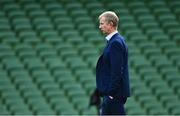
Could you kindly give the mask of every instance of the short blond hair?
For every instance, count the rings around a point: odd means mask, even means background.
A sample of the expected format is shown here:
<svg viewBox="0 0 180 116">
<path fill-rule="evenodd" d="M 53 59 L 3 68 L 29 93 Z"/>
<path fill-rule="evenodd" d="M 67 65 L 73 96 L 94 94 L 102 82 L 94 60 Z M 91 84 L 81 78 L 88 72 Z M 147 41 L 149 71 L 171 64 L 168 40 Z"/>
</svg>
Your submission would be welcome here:
<svg viewBox="0 0 180 116">
<path fill-rule="evenodd" d="M 106 11 L 102 13 L 99 17 L 100 20 L 102 17 L 105 17 L 105 19 L 108 23 L 112 22 L 114 27 L 117 29 L 119 21 L 119 19 L 115 12 L 111 11 Z"/>
</svg>

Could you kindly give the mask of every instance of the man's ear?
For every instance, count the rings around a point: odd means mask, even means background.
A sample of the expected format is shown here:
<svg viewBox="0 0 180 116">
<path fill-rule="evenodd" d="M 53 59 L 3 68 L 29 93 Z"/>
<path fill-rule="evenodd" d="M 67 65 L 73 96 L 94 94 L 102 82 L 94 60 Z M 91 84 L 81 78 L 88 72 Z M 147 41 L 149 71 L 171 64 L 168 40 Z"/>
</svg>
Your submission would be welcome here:
<svg viewBox="0 0 180 116">
<path fill-rule="evenodd" d="M 114 26 L 113 22 L 108 23 L 113 27 Z"/>
</svg>

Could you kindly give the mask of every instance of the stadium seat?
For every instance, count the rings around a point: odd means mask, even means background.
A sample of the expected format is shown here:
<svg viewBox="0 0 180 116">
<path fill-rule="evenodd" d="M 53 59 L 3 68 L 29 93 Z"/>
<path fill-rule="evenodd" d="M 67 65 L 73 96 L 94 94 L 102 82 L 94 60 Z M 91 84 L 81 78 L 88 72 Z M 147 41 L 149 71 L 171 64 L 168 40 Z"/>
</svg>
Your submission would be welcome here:
<svg viewBox="0 0 180 116">
<path fill-rule="evenodd" d="M 51 99 L 50 104 L 51 102 L 52 106 L 55 111 L 57 115 L 69 115 L 72 114 L 70 115 L 74 114 L 78 114 L 78 113 L 69 102 L 66 97 L 55 97 L 55 96 Z"/>
<path fill-rule="evenodd" d="M 130 116 L 131 114 L 135 115 L 141 115 L 146 113 L 145 109 L 143 107 L 142 108 L 138 102 L 136 102 L 133 98 L 129 98 L 128 97 L 127 102 L 125 106 L 126 106 L 126 110 Z"/>
<path fill-rule="evenodd" d="M 2 115 L 10 115 L 10 114 L 7 109 L 3 103 L 0 103 L 0 111 Z"/>
</svg>

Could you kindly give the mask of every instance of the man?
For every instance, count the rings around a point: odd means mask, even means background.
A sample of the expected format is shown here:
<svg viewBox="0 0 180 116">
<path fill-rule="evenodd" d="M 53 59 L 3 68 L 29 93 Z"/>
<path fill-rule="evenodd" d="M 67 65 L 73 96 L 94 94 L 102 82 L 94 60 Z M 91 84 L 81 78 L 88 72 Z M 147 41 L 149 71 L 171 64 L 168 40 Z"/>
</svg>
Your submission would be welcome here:
<svg viewBox="0 0 180 116">
<path fill-rule="evenodd" d="M 97 63 L 96 70 L 96 83 L 97 89 L 101 96 L 103 97 L 100 112 L 101 115 L 125 115 L 125 112 L 124 105 L 127 99 L 130 95 L 129 79 L 128 70 L 128 49 L 123 38 L 118 32 L 117 30 L 119 19 L 115 13 L 111 11 L 106 11 L 99 16 L 99 28 L 106 36 L 107 44 L 103 51 L 103 52 L 99 59 Z"/>
</svg>

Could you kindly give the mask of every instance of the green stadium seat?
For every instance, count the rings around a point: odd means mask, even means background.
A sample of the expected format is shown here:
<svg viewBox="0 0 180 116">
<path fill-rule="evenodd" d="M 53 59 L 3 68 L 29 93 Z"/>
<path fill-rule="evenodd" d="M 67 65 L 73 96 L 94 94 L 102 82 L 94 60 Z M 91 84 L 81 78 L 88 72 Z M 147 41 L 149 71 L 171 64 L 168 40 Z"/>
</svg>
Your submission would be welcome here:
<svg viewBox="0 0 180 116">
<path fill-rule="evenodd" d="M 141 85 L 135 85 L 137 86 L 133 88 L 133 93 L 136 97 L 137 95 L 137 98 L 140 102 L 143 101 L 143 97 L 150 96 L 151 95 L 151 91 L 146 88 L 138 88 L 138 86 L 143 86 Z M 145 92 L 145 90 L 146 90 L 146 91 Z"/>
<path fill-rule="evenodd" d="M 66 93 L 69 99 L 73 102 L 76 102 L 72 100 L 77 100 L 75 99 L 86 97 L 85 94 L 86 93 L 79 88 L 77 87 L 72 89 L 71 87 L 71 90 L 67 90 Z"/>
<path fill-rule="evenodd" d="M 25 5 L 27 12 L 28 10 L 28 16 L 31 18 L 43 17 L 46 16 L 46 12 L 42 10 L 41 11 L 40 5 L 36 4 L 32 3 L 34 4 L 30 3 L 32 4 L 26 4 L 26 7 Z"/>
<path fill-rule="evenodd" d="M 148 85 L 151 87 L 153 94 L 155 94 L 157 98 L 158 98 L 162 99 L 160 98 L 168 94 L 173 94 L 173 90 L 169 88 L 166 84 L 167 83 L 162 82 L 164 81 L 156 82 L 155 80 Z"/>
<path fill-rule="evenodd" d="M 63 46 L 65 47 L 61 46 L 63 47 L 58 50 L 58 54 L 62 57 L 63 60 L 65 60 L 70 57 L 76 57 L 77 55 L 77 51 L 73 51 L 73 47 L 71 46 L 67 47 L 69 46 Z"/>
<path fill-rule="evenodd" d="M 13 59 L 15 55 L 14 51 L 12 51 L 10 46 L 6 44 L 1 44 L 0 48 L 1 52 L 0 51 L 0 56 L 2 59 L 3 60 L 7 58 L 8 60 L 11 56 Z M 3 62 L 3 61 L 2 60 L 2 62 Z"/>
<path fill-rule="evenodd" d="M 85 88 L 87 94 L 90 95 L 91 92 L 92 94 L 92 92 L 95 88 L 95 75 L 92 74 L 92 72 L 86 69 L 82 70 L 77 70 L 75 73 L 78 83 L 79 81 L 82 85 L 84 89 Z"/>
<path fill-rule="evenodd" d="M 86 7 L 91 13 L 91 15 L 97 17 L 97 15 L 98 15 L 104 11 L 104 9 L 102 5 L 102 4 L 97 1 L 93 1 L 89 2 L 90 1 L 86 2 L 85 7 L 86 5 Z"/>
<path fill-rule="evenodd" d="M 57 2 L 55 1 L 48 0 L 50 1 L 47 0 L 45 1 L 39 1 L 42 3 L 46 10 L 55 10 L 59 8 L 62 8 L 62 5 L 61 4 L 57 4 Z"/>
<path fill-rule="evenodd" d="M 30 30 L 23 30 L 19 32 L 18 35 L 21 39 L 22 38 L 23 41 L 23 38 L 29 37 L 33 37 L 36 38 L 36 33 L 34 31 Z"/>
<path fill-rule="evenodd" d="M 20 75 L 21 77 L 21 75 L 28 76 L 28 72 L 23 68 L 18 69 L 20 68 L 15 68 L 17 69 L 10 70 L 8 73 L 9 77 L 12 78 L 13 78 Z"/>
<path fill-rule="evenodd" d="M 40 38 L 39 40 L 37 36 L 35 37 L 36 36 L 32 36 L 26 35 L 28 36 L 24 36 L 21 40 L 22 43 L 35 44 L 42 42 L 40 40 Z"/>
<path fill-rule="evenodd" d="M 54 14 L 55 15 L 53 19 L 55 26 L 57 25 L 64 24 L 71 23 L 71 21 L 69 17 L 67 15 L 65 9 L 64 11 L 62 8 L 60 12 L 55 11 L 54 10 L 52 14 Z M 61 17 L 62 16 L 64 17 Z"/>
<path fill-rule="evenodd" d="M 79 31 L 82 32 L 90 30 L 94 30 L 95 29 L 94 25 L 93 25 L 90 23 L 81 23 L 78 27 Z"/>
<path fill-rule="evenodd" d="M 41 95 L 40 90 L 39 92 L 36 86 L 33 82 L 29 81 L 30 82 L 23 82 L 25 83 L 21 82 L 16 83 L 16 87 L 20 93 L 26 103 L 27 103 L 27 101 L 29 98 L 30 97 L 34 95 L 39 95 L 40 96 Z"/>
<path fill-rule="evenodd" d="M 1 38 L 14 38 L 16 35 L 13 31 L 9 30 L 1 30 L 2 33 L 0 34 Z"/>
<path fill-rule="evenodd" d="M 23 60 L 24 65 L 25 63 L 25 68 L 31 71 L 38 69 L 45 69 L 45 65 L 43 64 L 41 60 L 36 57 L 31 57 L 33 58 L 27 58 Z"/>
<path fill-rule="evenodd" d="M 12 115 L 19 115 L 28 114 L 28 115 L 32 114 L 28 108 L 23 104 L 23 105 L 17 100 L 16 99 L 16 103 L 11 104 L 7 106 L 8 108 L 8 110 L 12 112 Z M 18 104 L 18 108 L 17 106 Z"/>
<path fill-rule="evenodd" d="M 144 39 L 146 40 L 142 40 L 141 39 L 142 43 L 139 43 L 139 46 L 143 53 L 143 51 L 147 51 L 145 50 L 148 49 L 152 48 L 152 49 L 156 47 L 156 44 L 152 42 L 147 43 L 143 44 L 144 41 L 147 41 L 145 37 Z"/>
<path fill-rule="evenodd" d="M 64 97 L 64 92 L 59 90 L 58 88 L 53 89 L 55 88 L 52 89 L 54 90 L 49 89 L 44 92 L 44 95 L 48 101 L 48 103 L 51 103 L 51 99 L 52 100 L 55 98 L 59 98 L 59 99 L 63 97 Z"/>
<path fill-rule="evenodd" d="M 72 33 L 67 33 L 69 32 L 63 33 L 63 37 L 64 36 L 66 42 L 72 44 L 72 45 L 76 45 L 82 43 L 83 43 L 83 38 L 81 36 L 80 37 L 76 31 L 73 32 L 72 30 Z"/>
<path fill-rule="evenodd" d="M 46 80 L 44 79 L 45 80 L 42 79 L 40 80 L 39 78 L 39 82 L 37 82 L 38 85 L 42 92 L 49 91 L 50 90 L 57 89 L 60 87 L 57 85 L 56 84 L 51 78 L 47 79 Z"/>
<path fill-rule="evenodd" d="M 168 30 L 168 33 L 169 35 L 176 35 L 176 34 L 179 34 L 180 31 L 180 29 L 178 28 L 179 26 L 178 25 L 173 27 L 173 28 L 171 28 Z M 178 27 L 177 27 L 178 26 Z"/>
<path fill-rule="evenodd" d="M 28 104 L 35 115 L 53 115 L 54 113 L 50 108 L 49 106 L 46 102 L 42 97 L 34 96 L 33 95 L 30 99 L 29 97 Z"/>
<path fill-rule="evenodd" d="M 174 33 L 176 34 L 172 35 L 172 39 L 176 42 L 178 43 L 179 41 L 180 34 L 178 33 Z"/>
<path fill-rule="evenodd" d="M 75 70 L 82 69 L 87 67 L 87 66 L 86 62 L 85 64 L 83 60 L 75 56 L 74 58 L 73 55 L 70 59 L 70 57 L 65 59 L 65 62 L 67 62 L 68 66 L 69 67 L 73 70 Z"/>
<path fill-rule="evenodd" d="M 67 18 L 66 14 L 67 16 L 66 10 L 65 10 L 62 8 L 60 7 L 62 7 L 61 4 L 54 4 L 57 5 L 57 8 L 55 8 L 47 9 L 49 14 L 53 19 L 54 21 L 58 21 L 56 20 L 59 19 Z M 63 23 L 62 21 L 61 24 Z M 59 21 L 61 21 L 60 19 Z M 47 3 L 47 5 L 48 5 L 48 4 Z M 50 4 L 49 3 L 49 5 L 50 5 Z M 61 17 L 62 16 L 64 17 Z"/>
<path fill-rule="evenodd" d="M 86 16 L 82 17 L 76 17 L 74 20 L 76 26 L 78 27 L 82 24 L 87 24 L 88 23 L 93 24 L 92 21 L 92 20 L 89 16 Z"/>
<path fill-rule="evenodd" d="M 67 108 L 62 110 L 61 109 L 60 114 L 58 111 L 58 114 L 65 115 L 71 115 L 78 114 L 80 113 L 75 110 L 71 108 Z"/>
<path fill-rule="evenodd" d="M 75 82 L 69 83 L 71 82 L 67 83 L 64 83 L 63 88 L 67 93 L 68 95 L 68 91 L 70 95 L 71 92 L 77 91 L 78 92 L 83 92 L 81 90 L 83 89 L 79 86 L 81 85 L 76 85 Z M 73 83 L 75 84 L 72 84 Z"/>
<path fill-rule="evenodd" d="M 1 42 L 5 44 L 13 45 L 19 43 L 19 41 L 20 40 L 16 39 L 15 34 L 11 34 L 13 35 L 5 35 L 1 38 Z M 4 29 L 3 28 L 3 30 L 4 30 Z M 0 34 L 0 36 L 1 36 L 1 35 Z"/>
<path fill-rule="evenodd" d="M 132 26 L 132 27 L 136 26 L 133 24 L 135 23 L 134 20 L 133 16 L 130 15 L 128 11 L 129 10 L 125 10 L 125 8 L 122 12 L 124 13 L 122 14 L 121 19 L 122 23 L 120 24 L 120 28 L 121 27 L 125 26 L 125 28 L 127 24 L 128 26 L 128 21 Z M 124 28 L 123 28 L 121 29 L 126 29 Z"/>
<path fill-rule="evenodd" d="M 19 75 L 17 70 L 14 74 L 10 74 L 12 75 L 11 80 L 14 84 L 22 83 L 31 82 L 31 78 L 29 77 L 27 73 L 23 73 L 20 74 L 19 72 Z M 25 70 L 21 70 L 24 71 L 25 72 Z"/>
<path fill-rule="evenodd" d="M 171 82 L 169 82 L 170 84 L 176 91 L 180 88 L 179 79 L 175 80 Z M 178 95 L 179 95 L 179 94 L 178 93 Z"/>
<path fill-rule="evenodd" d="M 56 51 L 55 51 L 52 49 L 39 49 L 41 50 L 37 50 L 37 55 L 38 55 L 43 59 L 45 59 L 47 57 L 55 57 L 56 55 Z"/>
<path fill-rule="evenodd" d="M 92 73 L 90 73 L 86 70 L 82 70 L 82 72 L 81 73 L 79 72 L 81 71 L 77 72 L 81 74 L 79 74 L 78 75 L 80 76 L 77 76 L 77 80 L 81 82 L 81 83 L 85 85 L 85 83 L 90 83 L 94 82 L 95 78 L 93 74 L 92 76 Z"/>
<path fill-rule="evenodd" d="M 1 27 L 0 28 L 2 30 L 11 30 L 9 22 L 8 23 L 7 18 L 4 17 L 6 16 L 0 16 L 1 19 L 0 20 Z"/>
<path fill-rule="evenodd" d="M 158 19 L 161 21 L 161 25 L 164 29 L 165 30 L 167 31 L 172 28 L 174 28 L 178 26 L 179 25 L 177 21 L 176 23 L 176 17 L 173 16 L 175 15 L 170 14 L 168 15 L 164 15 Z M 170 22 L 171 22 L 171 23 L 170 24 Z M 168 29 L 168 28 L 169 28 L 169 29 Z"/>
<path fill-rule="evenodd" d="M 149 27 L 154 28 L 158 28 L 158 23 L 156 22 L 154 17 L 148 14 L 144 14 L 138 17 L 137 18 L 139 22 L 140 26 L 141 24 L 142 29 L 147 29 Z"/>
<path fill-rule="evenodd" d="M 94 69 L 96 66 L 96 64 L 98 60 L 98 56 L 96 55 L 90 55 L 90 56 L 85 58 L 85 59 L 89 66 L 90 67 Z"/>
<path fill-rule="evenodd" d="M 82 115 L 93 115 L 97 114 L 98 111 L 97 110 L 95 106 L 92 106 L 92 107 L 85 109 L 82 111 L 81 112 Z"/>
<path fill-rule="evenodd" d="M 121 29 L 122 27 L 126 35 L 131 37 L 131 33 L 138 33 L 139 31 L 137 28 L 136 22 L 135 24 L 132 20 L 132 22 L 123 22 L 125 23 L 120 25 L 121 27 Z M 127 29 L 129 28 L 132 30 Z M 124 19 L 125 19 L 125 18 L 124 17 Z"/>
<path fill-rule="evenodd" d="M 5 13 L 2 11 L 0 11 L 0 17 L 5 17 Z M 8 21 L 7 20 L 7 22 L 8 22 Z"/>
<path fill-rule="evenodd" d="M 171 66 L 171 64 L 166 57 L 163 57 L 162 54 L 160 58 L 159 55 L 155 55 L 157 56 L 153 56 L 149 59 L 152 61 L 152 65 L 159 67 L 157 68 L 162 68 L 164 66 Z"/>
<path fill-rule="evenodd" d="M 7 107 L 8 110 L 12 112 L 12 114 L 17 114 L 15 113 L 19 114 L 22 114 L 26 112 L 26 113 L 30 113 L 30 110 L 29 112 L 28 107 L 26 107 L 23 101 L 19 95 L 13 87 L 6 83 L 8 87 L 4 88 L 4 90 L 2 90 L 2 94 L 1 95 L 4 102 Z M 19 107 L 16 106 L 18 105 Z"/>
<path fill-rule="evenodd" d="M 43 38 L 47 38 L 58 37 L 58 32 L 54 31 L 56 30 L 50 29 L 49 28 L 47 24 L 46 27 L 44 26 L 40 28 L 43 28 L 43 30 L 41 29 L 39 33 L 40 37 Z"/>
<path fill-rule="evenodd" d="M 22 63 L 17 59 L 13 58 L 6 58 L 8 59 L 4 59 L 3 62 L 5 66 L 5 69 L 9 71 L 16 70 L 16 69 L 19 70 L 23 69 L 24 67 Z"/>
<path fill-rule="evenodd" d="M 87 108 L 89 104 L 88 105 L 89 101 L 89 98 L 88 100 L 86 96 L 76 96 L 78 97 L 73 97 L 75 98 L 71 101 L 74 103 L 76 109 L 77 109 L 82 113 L 85 108 Z"/>
<path fill-rule="evenodd" d="M 172 108 L 171 113 L 175 115 L 179 115 L 180 113 L 179 109 L 180 107 L 180 106 L 175 107 L 177 106 L 174 107 Z"/>
<path fill-rule="evenodd" d="M 47 43 L 38 43 L 35 47 L 35 48 L 37 51 L 40 50 L 53 49 L 53 46 L 51 44 Z"/>
<path fill-rule="evenodd" d="M 84 47 L 79 49 L 81 50 L 79 50 L 81 55 L 86 59 L 87 58 L 93 56 L 97 54 L 97 52 L 94 48 L 93 46 L 91 47 Z"/>
<path fill-rule="evenodd" d="M 3 64 L 0 64 L 0 70 L 3 70 Z"/>
<path fill-rule="evenodd" d="M 39 68 L 36 69 L 36 67 L 33 71 L 32 70 L 30 74 L 32 77 L 41 76 L 50 76 L 51 78 L 50 74 L 51 73 L 46 70 L 48 69 L 41 68 L 37 69 Z"/>
<path fill-rule="evenodd" d="M 172 101 L 173 100 L 169 101 L 166 103 L 166 107 L 168 108 L 169 112 L 170 113 L 175 115 L 176 114 L 180 112 L 176 112 L 178 111 L 176 110 L 180 108 L 179 103 L 178 105 L 176 100 Z"/>
<path fill-rule="evenodd" d="M 163 101 L 163 98 L 169 95 L 173 95 L 174 94 L 172 90 L 173 89 L 171 89 L 167 87 L 162 88 L 164 89 L 160 88 L 156 88 L 154 91 L 154 92 L 159 99 Z"/>
<path fill-rule="evenodd" d="M 91 42 L 92 44 L 96 45 L 100 43 L 102 43 L 103 38 L 102 38 L 100 33 L 96 30 L 91 30 L 87 31 L 83 32 L 83 33 L 82 37 L 83 35 L 84 39 L 85 37 L 87 42 Z"/>
<path fill-rule="evenodd" d="M 60 115 L 61 113 L 61 115 L 66 114 L 68 114 L 67 110 L 68 112 L 68 109 L 70 114 L 77 114 L 77 112 L 69 102 L 67 98 L 65 97 L 54 96 L 49 100 L 51 101 L 49 101 L 53 109 L 56 113 L 56 114 Z"/>
<path fill-rule="evenodd" d="M 48 36 L 47 36 L 43 38 L 42 39 L 43 42 L 45 43 L 49 43 L 53 45 L 62 43 L 62 39 L 63 40 L 60 36 L 54 36 L 56 35 L 50 37 Z"/>
<path fill-rule="evenodd" d="M 152 46 L 149 44 L 148 46 L 148 44 L 143 48 L 141 48 L 142 52 L 144 52 L 144 54 L 145 54 L 147 58 L 149 58 L 153 56 L 158 56 L 162 55 L 162 54 L 161 50 L 157 49 L 156 50 L 156 46 Z"/>
<path fill-rule="evenodd" d="M 8 15 L 8 17 L 12 18 L 17 17 L 24 17 L 25 15 L 24 11 L 23 13 L 19 8 L 14 8 L 12 6 L 9 7 L 12 7 L 12 8 L 7 9 Z"/>
<path fill-rule="evenodd" d="M 156 106 L 153 107 L 148 110 L 149 114 L 158 115 L 164 115 L 168 114 L 168 112 L 164 110 L 164 108 Z"/>
<path fill-rule="evenodd" d="M 173 2 L 169 1 L 168 2 L 169 7 L 173 10 L 173 12 L 177 15 L 180 11 L 179 7 L 180 5 L 179 1 L 175 0 L 177 1 L 171 1 Z"/>
<path fill-rule="evenodd" d="M 70 13 L 70 16 L 75 19 L 75 18 L 80 17 L 84 17 L 88 16 L 86 11 L 84 10 L 83 9 L 82 5 L 78 3 L 78 4 L 73 3 L 75 4 L 70 3 L 72 4 L 68 4 L 66 7 Z"/>
<path fill-rule="evenodd" d="M 45 57 L 43 61 L 44 62 L 46 63 L 46 67 L 51 70 L 53 71 L 56 70 L 60 70 L 66 68 L 66 64 L 60 59 L 56 56 L 55 57 L 51 56 L 47 57 Z"/>
<path fill-rule="evenodd" d="M 147 73 L 147 74 L 142 76 L 142 80 L 144 80 L 148 86 L 152 81 L 158 80 L 156 81 L 161 81 L 163 80 L 159 77 L 161 76 L 157 74 L 159 73 L 154 72 L 151 72 Z"/>
<path fill-rule="evenodd" d="M 144 67 L 145 65 L 145 67 L 149 65 L 147 62 L 147 60 L 143 57 L 137 55 L 137 56 L 130 57 L 133 59 L 132 66 L 134 67 L 138 67 L 135 69 L 142 67 Z"/>
<path fill-rule="evenodd" d="M 171 66 L 170 65 L 167 69 L 167 67 L 163 67 L 159 70 L 161 73 L 167 75 L 165 74 L 171 73 L 175 73 L 175 74 L 179 71 L 177 69 Z"/>
<path fill-rule="evenodd" d="M 136 106 L 136 107 L 131 108 L 128 110 L 126 111 L 128 111 L 128 115 L 142 115 L 146 114 L 146 111 L 145 111 L 140 108 Z"/>
<path fill-rule="evenodd" d="M 36 27 L 34 28 L 38 30 L 36 31 L 43 29 L 53 29 L 53 26 L 51 25 L 51 21 L 48 17 L 44 16 L 40 17 L 38 17 L 34 18 L 33 23 L 33 25 Z M 35 12 L 39 13 L 43 12 L 45 11 L 38 10 L 33 12 L 37 13 Z M 43 14 L 44 13 L 42 13 L 42 14 Z"/>
<path fill-rule="evenodd" d="M 83 85 L 83 86 L 86 90 L 86 94 L 90 96 L 96 87 L 96 85 L 97 84 L 88 82 Z"/>
<path fill-rule="evenodd" d="M 58 83 L 60 87 L 61 87 L 66 84 L 69 83 L 70 83 L 74 84 L 72 83 L 76 84 L 76 81 L 73 77 L 72 79 L 72 75 L 68 73 L 67 74 L 59 75 L 55 77 L 56 82 Z"/>
<path fill-rule="evenodd" d="M 62 33 L 66 31 L 64 30 L 72 30 L 73 32 L 74 28 L 74 27 L 72 23 L 73 22 L 67 21 L 67 23 L 60 23 L 61 20 L 65 20 L 64 19 L 60 19 L 56 22 L 59 24 L 54 23 L 56 24 L 55 28 L 56 28 L 57 31 L 58 29 L 59 34 L 64 34 Z"/>
<path fill-rule="evenodd" d="M 121 13 L 126 10 L 124 6 L 125 6 L 123 2 L 116 1 L 112 2 L 107 1 L 103 1 L 105 5 L 107 2 L 108 4 L 107 5 L 110 10 L 116 9 L 114 10 L 121 15 L 123 15 Z M 120 10 L 119 10 L 117 9 L 122 9 Z M 122 10 L 123 10 L 124 11 L 120 11 Z"/>
<path fill-rule="evenodd" d="M 90 95 L 90 93 L 94 90 L 95 86 L 95 75 L 93 75 L 90 71 L 86 70 L 81 70 L 80 72 L 80 70 L 76 72 L 76 75 L 77 81 L 81 83 L 82 85 L 84 89 L 85 87 L 86 93 Z"/>
<path fill-rule="evenodd" d="M 31 48 L 33 47 L 26 43 L 24 44 L 16 44 L 15 48 L 14 48 L 18 57 L 22 60 L 23 60 L 30 57 L 36 57 L 37 55 L 36 51 L 33 50 L 35 49 Z"/>
<path fill-rule="evenodd" d="M 125 105 L 125 109 L 127 113 L 128 111 L 128 115 L 142 115 L 146 114 L 146 112 L 144 108 L 140 106 L 141 105 L 132 98 L 128 98 L 126 104 Z"/>
<path fill-rule="evenodd" d="M 59 75 L 61 77 L 62 75 L 62 77 L 71 75 L 71 71 L 65 68 L 64 69 L 58 70 L 56 70 L 52 71 L 52 75 L 56 78 L 57 76 L 57 79 Z"/>
<path fill-rule="evenodd" d="M 10 115 L 10 114 L 7 109 L 5 105 L 4 104 L 0 102 L 0 109 L 1 115 Z"/>
<path fill-rule="evenodd" d="M 175 46 L 170 46 L 172 47 L 168 46 L 170 47 L 166 46 L 168 47 L 164 48 L 164 52 L 168 55 L 167 56 L 171 57 L 172 56 L 176 56 L 174 55 L 178 56 L 180 52 L 180 50 Z"/>
<path fill-rule="evenodd" d="M 15 31 L 18 32 L 22 31 L 23 30 L 31 30 L 32 29 L 32 25 L 31 25 L 29 20 L 28 19 L 24 17 L 19 17 L 21 18 L 16 18 L 12 20 L 12 24 L 14 28 Z"/>
</svg>

